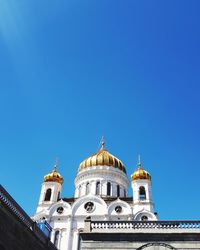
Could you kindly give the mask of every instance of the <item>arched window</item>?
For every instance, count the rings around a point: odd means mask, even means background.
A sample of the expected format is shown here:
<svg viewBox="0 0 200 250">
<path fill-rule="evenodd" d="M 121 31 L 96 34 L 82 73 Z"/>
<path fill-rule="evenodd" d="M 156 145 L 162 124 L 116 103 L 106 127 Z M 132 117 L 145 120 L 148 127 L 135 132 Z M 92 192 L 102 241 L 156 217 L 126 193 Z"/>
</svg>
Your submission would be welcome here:
<svg viewBox="0 0 200 250">
<path fill-rule="evenodd" d="M 60 198 L 60 192 L 58 192 L 57 202 Z"/>
<path fill-rule="evenodd" d="M 149 218 L 145 215 L 144 214 L 141 218 L 142 221 L 147 221 L 148 219 Z"/>
<path fill-rule="evenodd" d="M 139 189 L 139 199 L 141 200 L 145 200 L 146 198 L 146 192 L 144 186 L 140 186 Z"/>
<path fill-rule="evenodd" d="M 107 195 L 110 196 L 111 194 L 111 183 L 109 181 L 107 184 Z"/>
<path fill-rule="evenodd" d="M 44 202 L 45 201 L 50 201 L 51 197 L 51 192 L 53 191 L 49 188 L 50 189 L 47 189 L 45 196 Z"/>
<path fill-rule="evenodd" d="M 124 197 L 126 197 L 126 190 L 124 188 Z"/>
<path fill-rule="evenodd" d="M 86 195 L 89 194 L 90 190 L 90 185 L 89 181 L 86 185 Z"/>
<path fill-rule="evenodd" d="M 55 233 L 54 240 L 54 244 L 57 248 L 58 247 L 59 237 L 59 233 L 58 229 Z"/>
<path fill-rule="evenodd" d="M 99 180 L 96 184 L 96 195 L 100 195 L 100 183 Z"/>
<path fill-rule="evenodd" d="M 117 185 L 117 197 L 121 196 L 120 195 L 120 187 L 121 186 Z"/>
</svg>

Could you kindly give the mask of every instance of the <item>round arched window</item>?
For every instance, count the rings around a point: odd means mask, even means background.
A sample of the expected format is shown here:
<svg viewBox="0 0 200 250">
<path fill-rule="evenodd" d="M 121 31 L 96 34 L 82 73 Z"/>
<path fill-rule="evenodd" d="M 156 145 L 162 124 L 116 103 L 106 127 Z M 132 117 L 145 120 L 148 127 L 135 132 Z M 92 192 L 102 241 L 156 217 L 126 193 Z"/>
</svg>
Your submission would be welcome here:
<svg viewBox="0 0 200 250">
<path fill-rule="evenodd" d="M 121 213 L 122 211 L 122 207 L 120 206 L 116 206 L 115 209 L 116 213 Z"/>
<path fill-rule="evenodd" d="M 88 212 L 92 212 L 94 209 L 94 203 L 92 202 L 87 202 L 84 206 L 85 210 Z"/>
<path fill-rule="evenodd" d="M 141 218 L 142 221 L 147 221 L 148 219 L 149 218 L 145 215 L 144 214 Z"/>
<path fill-rule="evenodd" d="M 58 207 L 57 209 L 57 213 L 62 214 L 64 210 L 64 208 L 62 207 Z"/>
</svg>

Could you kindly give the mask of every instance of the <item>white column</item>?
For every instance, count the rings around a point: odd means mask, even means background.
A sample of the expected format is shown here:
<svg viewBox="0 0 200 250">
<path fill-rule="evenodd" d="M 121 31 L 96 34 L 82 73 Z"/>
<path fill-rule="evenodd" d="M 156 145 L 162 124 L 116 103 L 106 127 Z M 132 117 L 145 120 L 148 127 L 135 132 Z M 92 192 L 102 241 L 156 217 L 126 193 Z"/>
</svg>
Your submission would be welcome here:
<svg viewBox="0 0 200 250">
<path fill-rule="evenodd" d="M 120 186 L 120 197 L 124 197 L 124 187 L 122 186 Z"/>
<path fill-rule="evenodd" d="M 51 242 L 54 243 L 55 232 L 56 231 L 52 230 L 51 235 Z"/>
<path fill-rule="evenodd" d="M 79 237 L 79 233 L 77 229 L 76 229 L 74 230 L 73 231 L 73 235 L 72 248 L 70 249 L 77 250 L 78 248 L 78 243 Z"/>
<path fill-rule="evenodd" d="M 75 189 L 75 195 L 74 195 L 76 199 L 78 197 L 79 193 L 79 188 L 77 186 Z"/>
<path fill-rule="evenodd" d="M 67 225 L 66 240 L 67 250 L 71 250 L 72 248 L 72 235 L 71 231 L 72 225 L 72 216 L 71 218 L 69 217 L 67 221 Z"/>
<path fill-rule="evenodd" d="M 59 250 L 60 248 L 62 235 L 62 232 L 63 231 L 59 230 L 59 234 L 57 247 Z"/>
<path fill-rule="evenodd" d="M 111 196 L 116 197 L 117 197 L 117 184 L 112 182 L 111 185 Z"/>
<path fill-rule="evenodd" d="M 81 184 L 81 195 L 79 196 L 84 196 L 86 193 L 86 183 L 82 183 L 84 184 Z"/>
<path fill-rule="evenodd" d="M 97 194 L 96 193 L 96 181 L 91 181 L 90 184 L 91 185 L 90 188 L 90 193 L 93 195 Z"/>
<path fill-rule="evenodd" d="M 44 182 L 42 185 L 41 192 L 39 200 L 39 204 L 40 204 L 44 201 L 46 190 Z"/>
<path fill-rule="evenodd" d="M 104 196 L 107 196 L 107 182 L 101 182 L 101 190 L 100 194 Z"/>
<path fill-rule="evenodd" d="M 53 202 L 54 202 L 56 197 L 57 191 L 56 193 L 56 188 L 54 185 L 51 189 L 51 197 L 50 201 Z"/>
</svg>

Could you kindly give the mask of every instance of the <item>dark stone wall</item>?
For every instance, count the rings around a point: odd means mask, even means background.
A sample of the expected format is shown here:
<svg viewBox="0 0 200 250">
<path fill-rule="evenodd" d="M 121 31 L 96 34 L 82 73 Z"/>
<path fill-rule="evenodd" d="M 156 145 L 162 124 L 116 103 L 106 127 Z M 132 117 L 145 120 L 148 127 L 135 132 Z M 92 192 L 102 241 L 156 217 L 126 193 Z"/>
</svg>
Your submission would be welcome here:
<svg viewBox="0 0 200 250">
<path fill-rule="evenodd" d="M 79 250 L 139 250 L 165 250 L 169 249 L 174 250 L 200 250 L 200 233 L 80 233 L 80 238 Z"/>
<path fill-rule="evenodd" d="M 0 250 L 55 250 L 56 248 L 52 246 L 47 238 L 39 239 L 37 235 L 30 229 L 17 218 L 17 216 L 10 211 L 1 202 L 0 205 Z"/>
</svg>

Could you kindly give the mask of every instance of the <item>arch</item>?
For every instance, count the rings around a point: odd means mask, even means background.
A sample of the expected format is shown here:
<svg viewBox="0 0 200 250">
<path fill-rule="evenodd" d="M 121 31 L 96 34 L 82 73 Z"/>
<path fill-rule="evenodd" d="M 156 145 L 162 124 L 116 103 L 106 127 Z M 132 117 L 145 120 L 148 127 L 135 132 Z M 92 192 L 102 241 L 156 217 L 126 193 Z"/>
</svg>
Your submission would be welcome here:
<svg viewBox="0 0 200 250">
<path fill-rule="evenodd" d="M 59 207 L 63 207 L 64 209 L 63 215 L 65 215 L 63 216 L 69 215 L 71 214 L 71 210 L 72 210 L 71 206 L 68 202 L 64 201 L 61 198 L 61 200 L 55 203 L 51 206 L 48 209 L 48 213 L 51 218 L 56 212 L 57 215 L 57 210 Z"/>
<path fill-rule="evenodd" d="M 51 188 L 50 188 L 46 190 L 45 198 L 44 201 L 50 201 L 51 200 L 51 196 L 52 192 Z"/>
<path fill-rule="evenodd" d="M 90 183 L 88 181 L 86 184 L 86 195 L 88 195 L 90 191 Z"/>
<path fill-rule="evenodd" d="M 107 182 L 107 196 L 111 196 L 111 183 L 109 182 Z"/>
<path fill-rule="evenodd" d="M 84 204 L 90 201 L 94 203 L 95 206 L 100 205 L 101 207 L 99 211 L 103 214 L 107 214 L 107 205 L 103 199 L 98 196 L 94 195 L 90 195 L 90 199 L 88 199 L 88 196 L 85 196 L 81 197 L 74 202 L 72 206 L 72 216 L 75 216 L 80 207 L 83 207 L 84 209 Z M 81 212 L 82 214 L 82 209 Z"/>
<path fill-rule="evenodd" d="M 137 250 L 141 250 L 152 246 L 162 246 L 169 249 L 175 250 L 177 249 L 168 244 L 164 243 L 148 243 L 138 248 L 137 249 Z"/>
<path fill-rule="evenodd" d="M 97 181 L 96 184 L 96 195 L 100 195 L 100 181 Z"/>
<path fill-rule="evenodd" d="M 122 200 L 118 199 L 114 201 L 109 204 L 108 209 L 108 215 L 111 216 L 113 217 L 111 218 L 116 218 L 113 216 L 117 214 L 116 213 L 115 210 L 116 206 L 120 206 L 122 207 L 122 211 L 121 215 L 124 216 L 128 216 L 128 217 L 132 215 L 132 211 L 130 205 L 126 202 Z"/>
<path fill-rule="evenodd" d="M 144 186 L 140 186 L 139 189 L 139 200 L 146 200 L 146 191 Z"/>
<path fill-rule="evenodd" d="M 134 220 L 140 221 L 141 219 L 142 221 L 142 216 L 146 215 L 145 216 L 149 219 L 148 220 L 152 221 L 150 220 L 157 220 L 157 218 L 154 213 L 151 212 L 143 208 L 144 209 L 142 209 L 135 214 L 134 216 Z"/>
<path fill-rule="evenodd" d="M 57 230 L 55 231 L 54 240 L 54 244 L 57 248 L 58 247 L 59 239 L 59 234 L 60 234 L 59 230 Z"/>
</svg>

